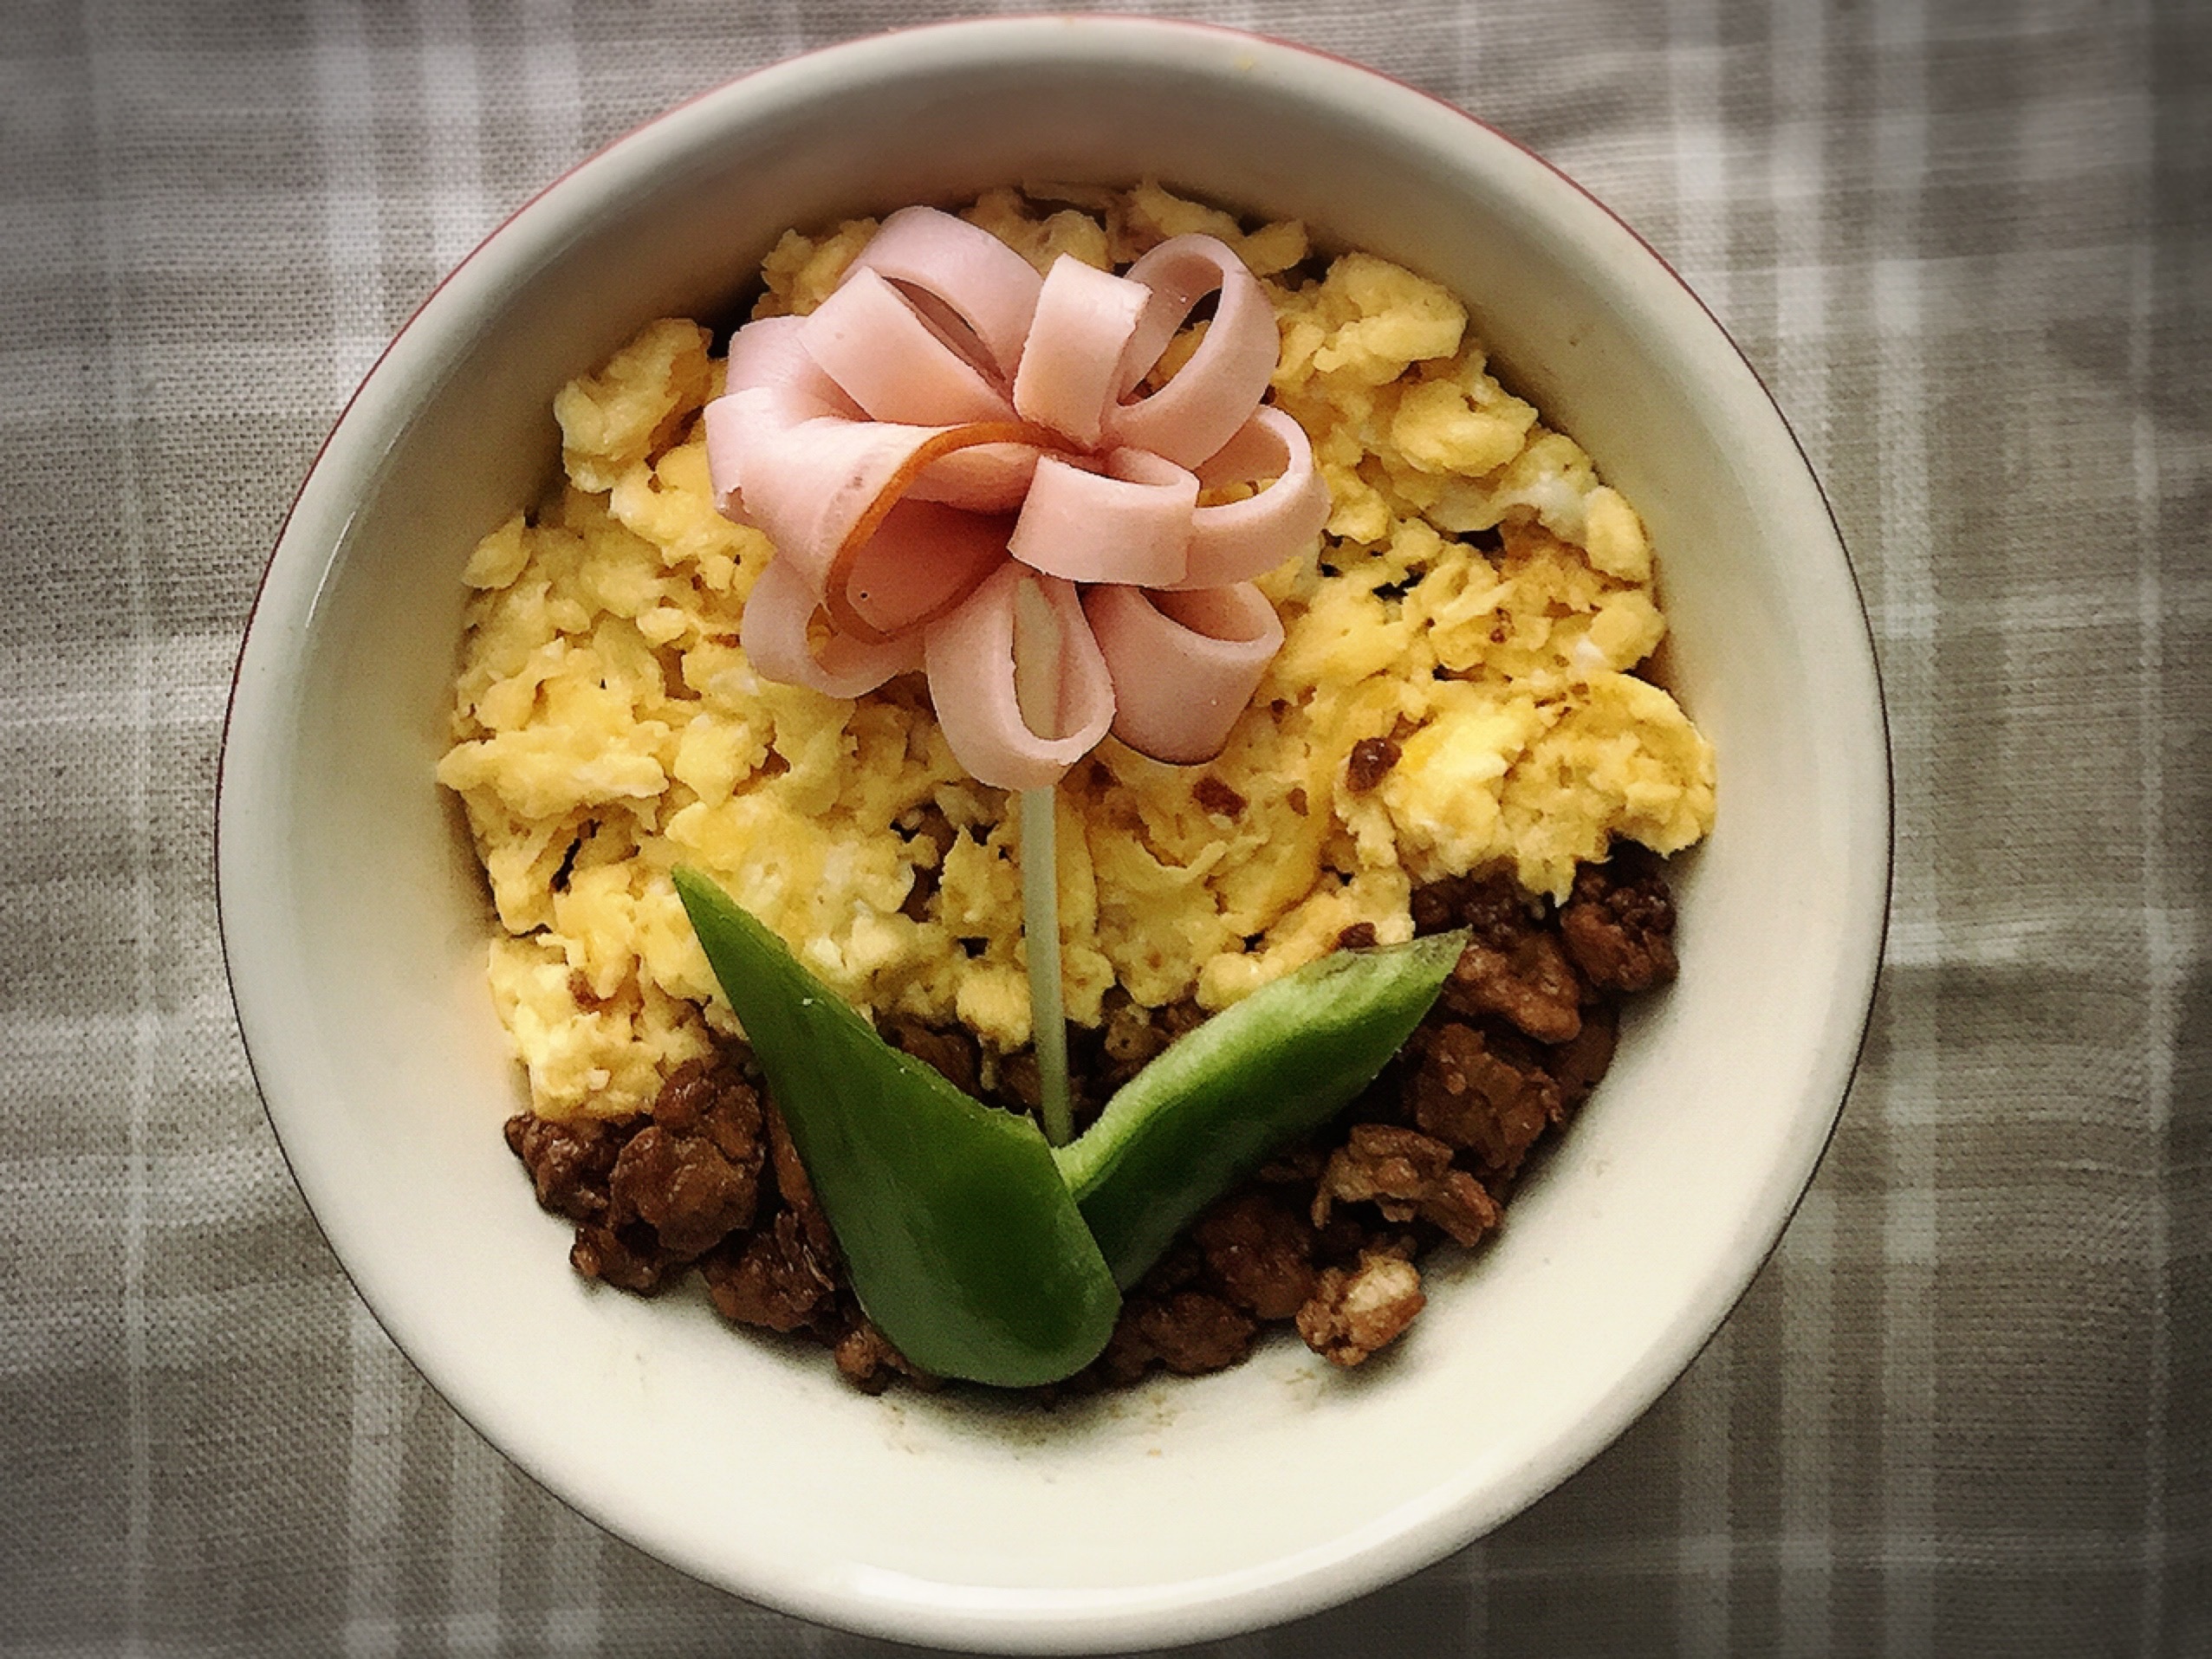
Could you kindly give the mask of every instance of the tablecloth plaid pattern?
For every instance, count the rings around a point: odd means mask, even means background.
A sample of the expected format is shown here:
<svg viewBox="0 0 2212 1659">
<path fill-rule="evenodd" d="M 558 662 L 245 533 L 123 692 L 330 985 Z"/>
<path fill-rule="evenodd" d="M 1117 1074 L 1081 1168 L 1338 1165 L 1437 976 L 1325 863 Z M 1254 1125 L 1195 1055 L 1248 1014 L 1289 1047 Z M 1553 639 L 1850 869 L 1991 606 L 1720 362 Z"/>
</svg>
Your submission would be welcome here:
<svg viewBox="0 0 2212 1659">
<path fill-rule="evenodd" d="M 1932 0 L 1210 1 L 1184 14 L 1268 30 L 1365 61 L 1482 113 L 1577 175 L 1677 262 L 1767 375 L 1828 488 L 1865 588 L 1890 694 L 1900 813 L 1892 943 L 1867 1058 L 1822 1172 L 1772 1262 L 1709 1350 L 1644 1421 L 1554 1497 L 1457 1558 L 1351 1607 L 1211 1649 L 1242 1659 L 1401 1654 L 2212 1654 L 2212 979 L 2207 956 L 2212 528 L 2212 29 L 2180 0 L 1949 4 Z M 0 925 L 0 1649 L 11 1653 L 890 1653 L 730 1599 L 607 1539 L 515 1474 L 429 1393 L 356 1302 L 290 1183 L 246 1071 L 223 982 L 209 850 L 216 752 L 229 673 L 257 575 L 290 494 L 352 385 L 431 285 L 509 209 L 586 152 L 686 94 L 797 50 L 950 10 L 879 0 L 761 6 L 522 0 L 0 3 L 0 542 L 12 600 L 0 610 L 4 912 Z"/>
</svg>

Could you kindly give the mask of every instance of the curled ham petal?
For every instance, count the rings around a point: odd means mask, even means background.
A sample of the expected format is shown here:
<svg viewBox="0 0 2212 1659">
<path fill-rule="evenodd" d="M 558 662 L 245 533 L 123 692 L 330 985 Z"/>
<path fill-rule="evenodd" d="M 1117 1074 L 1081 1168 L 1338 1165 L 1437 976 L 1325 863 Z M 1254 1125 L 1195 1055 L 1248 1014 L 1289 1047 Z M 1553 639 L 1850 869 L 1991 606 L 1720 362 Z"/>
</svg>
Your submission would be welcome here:
<svg viewBox="0 0 2212 1659">
<path fill-rule="evenodd" d="M 742 500 L 742 476 L 738 460 L 743 448 L 743 412 L 732 406 L 734 401 L 727 396 L 711 400 L 704 408 L 703 423 L 709 464 L 710 490 L 717 510 L 737 522 L 750 522 Z"/>
<path fill-rule="evenodd" d="M 1103 738 L 1115 716 L 1114 687 L 1074 586 L 1012 562 L 1003 565 L 957 609 L 925 631 L 924 662 L 937 721 L 949 744 L 970 774 L 987 785 L 1013 790 L 1049 787 Z M 1015 615 L 1018 587 L 1028 581 L 1038 584 L 1060 627 L 1057 731 L 1041 736 L 1025 723 L 1015 691 Z"/>
<path fill-rule="evenodd" d="M 768 422 L 784 426 L 801 419 L 829 416 L 852 419 L 864 418 L 864 412 L 821 369 L 800 342 L 802 318 L 766 318 L 740 329 L 732 336 L 727 360 L 723 395 L 708 402 L 704 418 L 711 487 L 718 510 L 743 522 L 750 517 L 742 502 L 743 483 L 739 462 L 746 428 Z M 767 394 L 742 404 L 732 400 L 740 392 Z"/>
<path fill-rule="evenodd" d="M 1153 758 L 1181 765 L 1203 761 L 1218 754 L 1283 639 L 1282 626 L 1271 604 L 1258 589 L 1248 583 L 1177 593 L 1154 593 L 1127 586 L 1097 586 L 1086 593 L 1083 606 L 1112 680 L 1115 710 L 1111 729 L 1125 744 Z"/>
<path fill-rule="evenodd" d="M 796 338 L 822 370 L 871 416 L 880 421 L 925 424 L 1011 419 L 1014 411 L 1008 399 L 916 308 L 873 269 L 853 270 L 801 324 Z"/>
<path fill-rule="evenodd" d="M 1185 574 L 1178 582 L 1154 585 L 1192 588 L 1216 586 L 1250 580 L 1308 546 L 1327 522 L 1331 504 L 1327 486 L 1314 466 L 1310 441 L 1297 423 L 1281 411 L 1264 406 L 1256 411 L 1235 437 L 1198 470 L 1198 481 L 1207 485 L 1270 480 L 1251 497 L 1194 509 Z"/>
<path fill-rule="evenodd" d="M 755 502 L 744 499 L 745 470 L 782 435 L 807 423 L 825 422 L 850 427 L 860 424 L 833 412 L 813 396 L 784 385 L 754 386 L 710 401 L 703 415 L 711 486 L 718 509 L 740 522 L 759 522 Z M 778 495 L 774 476 L 762 473 L 762 499 L 772 500 Z"/>
<path fill-rule="evenodd" d="M 847 604 L 871 632 L 885 637 L 924 625 L 952 609 L 1005 560 L 1011 520 L 1006 516 L 981 515 L 910 498 L 895 502 L 843 568 L 841 604 L 832 606 L 833 617 Z"/>
<path fill-rule="evenodd" d="M 962 320 L 978 339 L 1002 379 L 1013 379 L 1040 292 L 1041 278 L 1028 262 L 988 231 L 937 209 L 911 206 L 889 215 L 853 263 L 935 301 Z"/>
<path fill-rule="evenodd" d="M 1268 388 L 1278 359 L 1281 338 L 1272 310 L 1257 280 L 1227 246 L 1210 236 L 1188 235 L 1169 238 L 1137 260 L 1126 275 L 1152 289 L 1152 297 L 1120 365 L 1124 386 L 1134 386 L 1155 363 L 1199 298 L 1218 289 L 1216 310 L 1194 353 L 1166 385 L 1148 396 L 1110 408 L 1105 424 L 1106 440 L 1113 445 L 1145 448 L 1193 468 L 1221 448 L 1241 428 Z"/>
<path fill-rule="evenodd" d="M 781 558 L 769 561 L 746 600 L 740 625 L 740 645 L 756 671 L 769 679 L 803 685 L 832 697 L 854 698 L 877 688 L 898 673 L 919 666 L 922 653 L 918 638 L 909 634 L 871 644 L 831 630 L 817 649 L 809 635 L 821 604 L 794 566 Z"/>
<path fill-rule="evenodd" d="M 733 339 L 723 394 L 706 409 L 707 451 L 719 505 L 760 527 L 777 549 L 746 604 L 741 643 L 762 676 L 851 697 L 923 665 L 946 740 L 972 776 L 1009 790 L 1050 787 L 1111 729 L 1136 749 L 1171 763 L 1194 763 L 1217 754 L 1283 639 L 1273 607 L 1249 580 L 1311 544 L 1329 502 L 1306 436 L 1286 414 L 1261 406 L 1277 359 L 1277 326 L 1257 279 L 1216 238 L 1171 237 L 1119 277 L 1064 257 L 1043 277 L 989 234 L 931 209 L 892 214 L 830 296 L 809 317 L 758 321 Z M 1212 314 L 1182 368 L 1156 393 L 1130 396 L 1209 295 Z M 1254 485 L 1248 499 L 1199 508 L 1204 489 Z"/>
<path fill-rule="evenodd" d="M 939 502 L 979 512 L 1011 513 L 1019 508 L 1028 492 L 1040 451 L 1034 444 L 994 444 L 958 450 L 930 463 L 917 474 L 907 493 L 912 499 Z"/>
<path fill-rule="evenodd" d="M 855 526 L 872 509 L 938 429 L 847 418 L 813 412 L 808 404 L 774 387 L 756 387 L 728 395 L 710 408 L 720 411 L 721 450 L 734 476 L 742 482 L 744 513 L 775 543 L 779 560 L 792 562 L 816 595 L 827 592 L 832 563 Z M 716 470 L 717 427 L 709 427 L 710 470 Z"/>
<path fill-rule="evenodd" d="M 730 340 L 723 391 L 726 395 L 753 388 L 772 388 L 821 405 L 816 412 L 838 414 L 851 418 L 862 418 L 865 412 L 821 368 L 801 342 L 806 320 L 794 315 L 761 319 L 737 330 Z"/>
<path fill-rule="evenodd" d="M 810 405 L 775 387 L 754 387 L 724 398 L 723 442 L 735 476 L 743 482 L 743 511 L 775 544 L 778 558 L 794 562 L 809 590 L 822 597 L 840 630 L 866 638 L 876 630 L 847 600 L 848 567 L 885 516 L 928 468 L 950 454 L 981 446 L 1024 447 L 1049 434 L 1014 423 L 975 423 L 935 427 L 808 413 Z M 710 432 L 710 467 L 715 437 Z"/>
<path fill-rule="evenodd" d="M 1145 451 L 1122 450 L 1108 456 L 1104 474 L 1087 470 L 1054 456 L 1043 457 L 1007 546 L 1011 555 L 1035 569 L 1076 581 L 1165 586 L 1184 579 L 1199 485 L 1193 473 Z"/>
<path fill-rule="evenodd" d="M 1085 449 L 1098 447 L 1106 409 L 1120 392 L 1119 363 L 1151 297 L 1151 291 L 1139 283 L 1094 269 L 1063 253 L 1043 278 L 1026 348 L 1012 390 L 1014 408 L 1024 418 L 1053 427 Z"/>
</svg>

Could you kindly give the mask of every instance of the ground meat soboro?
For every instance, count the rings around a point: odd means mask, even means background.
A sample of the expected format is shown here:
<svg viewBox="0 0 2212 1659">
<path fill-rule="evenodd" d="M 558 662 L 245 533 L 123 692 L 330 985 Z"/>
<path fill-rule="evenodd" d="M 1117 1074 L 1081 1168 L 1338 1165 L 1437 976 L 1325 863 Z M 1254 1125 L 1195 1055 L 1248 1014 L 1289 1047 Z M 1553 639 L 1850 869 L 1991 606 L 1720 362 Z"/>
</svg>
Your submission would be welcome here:
<svg viewBox="0 0 2212 1659">
<path fill-rule="evenodd" d="M 1623 990 L 1618 972 L 1578 970 L 1573 1034 L 1546 1043 L 1505 1012 L 1522 1006 L 1505 992 L 1439 1001 L 1395 1061 L 1327 1131 L 1277 1157 L 1209 1209 L 1131 1293 L 1109 1347 L 1084 1373 L 1043 1391 L 1046 1400 L 1133 1384 L 1154 1370 L 1195 1376 L 1240 1363 L 1270 1328 L 1288 1328 L 1337 1365 L 1359 1365 L 1401 1334 L 1424 1305 L 1420 1261 L 1434 1248 L 1477 1247 L 1496 1226 L 1530 1151 L 1586 1098 L 1610 1063 Z M 791 1141 L 742 1043 L 731 1041 L 672 1072 L 645 1112 L 619 1120 L 512 1118 L 506 1132 L 544 1208 L 577 1223 L 572 1260 L 580 1272 L 622 1289 L 654 1294 L 697 1267 L 715 1306 L 732 1322 L 829 1345 L 840 1374 L 873 1392 L 900 1378 L 933 1387 L 866 1320 L 844 1283 L 835 1244 Z M 1476 927 L 1461 968 L 1464 980 L 1511 979 L 1515 959 L 1568 960 L 1562 936 L 1575 904 L 1584 904 L 1582 954 L 1657 982 L 1671 976 L 1673 914 L 1662 866 L 1631 852 L 1594 871 L 1566 908 L 1522 899 L 1491 882 L 1441 883 L 1414 896 L 1424 931 Z M 1154 1012 L 1123 1000 L 1099 1031 L 1070 1047 L 1078 1099 L 1086 1114 L 1203 1015 L 1187 1005 Z M 894 1043 L 1009 1110 L 1027 1109 L 1021 1068 L 1006 1067 L 985 1086 L 971 1034 L 897 1020 L 885 1032 Z"/>
</svg>

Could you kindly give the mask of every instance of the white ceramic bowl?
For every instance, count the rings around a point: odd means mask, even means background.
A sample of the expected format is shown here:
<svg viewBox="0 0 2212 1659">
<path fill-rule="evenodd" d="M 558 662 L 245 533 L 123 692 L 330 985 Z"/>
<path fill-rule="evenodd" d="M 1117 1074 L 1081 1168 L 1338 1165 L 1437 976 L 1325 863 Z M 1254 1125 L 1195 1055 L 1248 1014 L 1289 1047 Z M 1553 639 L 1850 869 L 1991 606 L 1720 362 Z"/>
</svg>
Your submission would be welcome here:
<svg viewBox="0 0 2212 1659">
<path fill-rule="evenodd" d="M 1770 399 L 1709 314 L 1637 237 L 1549 166 L 1455 109 L 1343 61 L 1210 28 L 1080 17 L 953 24 L 849 44 L 783 64 L 691 101 L 585 163 L 518 212 L 452 274 L 397 338 L 335 426 L 276 546 L 241 658 L 222 766 L 218 867 L 225 952 L 253 1068 L 298 1181 L 338 1256 L 392 1337 L 464 1417 L 549 1489 L 657 1557 L 745 1596 L 837 1625 L 942 1645 L 1081 1651 L 1190 1641 L 1285 1619 L 1373 1588 L 1444 1555 L 1528 1506 L 1614 1438 L 1685 1367 L 1773 1247 L 1827 1138 L 1860 1041 L 1884 930 L 1890 833 L 1885 742 L 1866 622 L 1823 498 Z M 1681 981 L 1627 1031 L 1615 1070 L 1482 1253 L 1431 1279 L 1432 1305 L 1394 1356 L 1347 1375 L 1282 1342 L 1233 1372 L 1048 1416 L 952 1395 L 865 1397 L 839 1384 L 822 1358 L 735 1334 L 700 1299 L 639 1300 L 586 1284 L 566 1265 L 566 1226 L 536 1209 L 499 1128 L 523 1097 L 482 983 L 488 904 L 451 806 L 434 786 L 470 546 L 554 475 L 553 392 L 659 314 L 723 316 L 779 230 L 1029 178 L 1132 182 L 1142 175 L 1313 227 L 1422 269 L 1464 295 L 1503 370 L 1642 508 L 1662 561 L 1677 688 L 1719 751 L 1720 823 L 1682 882 Z"/>
</svg>

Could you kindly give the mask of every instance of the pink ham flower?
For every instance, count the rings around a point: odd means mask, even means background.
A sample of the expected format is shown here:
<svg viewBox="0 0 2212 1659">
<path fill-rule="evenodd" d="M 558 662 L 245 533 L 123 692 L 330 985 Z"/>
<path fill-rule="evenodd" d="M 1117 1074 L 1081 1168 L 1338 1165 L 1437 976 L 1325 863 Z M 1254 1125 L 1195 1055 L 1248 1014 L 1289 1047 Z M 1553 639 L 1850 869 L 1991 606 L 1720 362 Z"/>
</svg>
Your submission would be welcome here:
<svg viewBox="0 0 2212 1659">
<path fill-rule="evenodd" d="M 1283 638 L 1279 619 L 1252 580 L 1312 541 L 1329 502 L 1302 429 L 1262 401 L 1279 350 L 1275 318 L 1257 281 L 1225 243 L 1203 235 L 1171 237 L 1116 276 L 1063 256 L 1044 276 L 987 231 L 933 209 L 895 212 L 815 312 L 749 323 L 732 338 L 725 393 L 705 411 L 709 463 L 722 511 L 761 528 L 778 550 L 746 603 L 741 642 L 760 673 L 840 697 L 857 697 L 902 671 L 924 667 L 940 725 L 960 762 L 980 781 L 1012 790 L 1051 787 L 1106 734 L 1164 761 L 1195 763 L 1217 754 Z M 1196 351 L 1164 386 L 1144 394 L 1140 386 L 1200 301 L 1216 301 Z M 1223 504 L 1199 505 L 1202 489 L 1241 482 L 1256 489 Z"/>
</svg>

